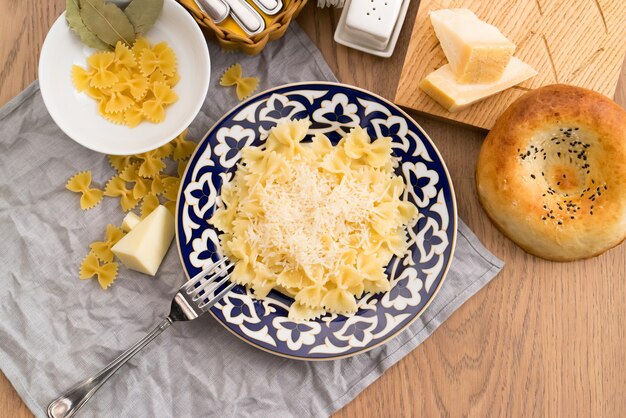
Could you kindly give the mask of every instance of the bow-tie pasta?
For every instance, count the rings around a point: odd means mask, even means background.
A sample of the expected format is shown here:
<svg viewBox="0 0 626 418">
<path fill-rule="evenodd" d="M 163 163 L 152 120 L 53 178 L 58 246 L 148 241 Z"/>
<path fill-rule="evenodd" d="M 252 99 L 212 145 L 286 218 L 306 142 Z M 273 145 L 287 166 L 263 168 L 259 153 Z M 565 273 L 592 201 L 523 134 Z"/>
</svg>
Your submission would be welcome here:
<svg viewBox="0 0 626 418">
<path fill-rule="evenodd" d="M 101 265 L 97 257 L 94 253 L 90 253 L 84 258 L 80 267 L 79 278 L 82 280 L 88 279 L 96 275 L 98 282 L 103 289 L 106 289 L 111 286 L 117 275 L 118 269 L 118 264 L 115 262 L 108 262 Z"/>
<path fill-rule="evenodd" d="M 274 289 L 294 298 L 288 316 L 294 320 L 306 320 L 318 317 L 326 312 L 350 314 L 358 310 L 357 300 L 364 292 L 377 293 L 389 291 L 390 285 L 385 269 L 394 255 L 402 257 L 407 248 L 406 227 L 414 221 L 418 214 L 416 206 L 410 202 L 401 200 L 405 189 L 403 178 L 393 173 L 398 161 L 392 155 L 391 138 L 381 138 L 371 141 L 366 131 L 359 127 L 353 128 L 335 147 L 325 135 L 317 134 L 309 141 L 305 141 L 310 124 L 308 120 L 282 122 L 271 130 L 264 145 L 257 147 L 247 147 L 242 150 L 242 158 L 232 181 L 222 186 L 220 203 L 209 222 L 222 232 L 220 241 L 224 254 L 236 262 L 232 277 L 235 282 L 252 288 L 257 297 L 262 298 Z"/>
<path fill-rule="evenodd" d="M 237 63 L 229 67 L 224 73 L 220 79 L 220 85 L 225 87 L 232 86 L 236 86 L 236 93 L 239 100 L 242 100 L 251 95 L 257 88 L 259 83 L 259 79 L 255 77 L 243 77 L 241 64 Z"/>
<path fill-rule="evenodd" d="M 114 52 L 97 52 L 87 59 L 87 69 L 77 65 L 72 65 L 71 76 L 75 87 L 79 92 L 83 92 L 98 102 L 97 111 L 106 119 L 114 123 L 135 127 L 145 120 L 154 123 L 159 123 L 164 120 L 166 107 L 176 102 L 178 97 L 173 90 L 180 78 L 176 70 L 176 57 L 172 49 L 164 41 L 152 47 L 145 38 L 138 38 L 132 48 L 118 41 Z"/>
<path fill-rule="evenodd" d="M 140 217 L 134 212 L 129 212 L 125 218 L 121 228 L 110 224 L 106 228 L 104 240 L 93 242 L 89 245 L 89 254 L 84 258 L 80 268 L 80 279 L 86 279 L 96 276 L 99 284 L 103 289 L 109 288 L 117 277 L 118 268 L 111 248 L 131 229 L 127 219 L 134 219 L 138 222 L 154 211 L 159 205 L 163 205 L 175 216 L 176 202 L 180 185 L 180 177 L 196 146 L 196 142 L 186 139 L 186 130 L 170 142 L 154 150 L 145 153 L 125 156 L 107 156 L 110 166 L 115 170 L 115 174 L 106 183 L 104 190 L 91 187 L 92 175 L 91 171 L 82 171 L 71 177 L 66 184 L 67 189 L 80 194 L 80 209 L 88 209 L 98 204 L 104 196 L 119 198 L 121 207 L 125 212 L 139 206 Z M 132 66 L 131 49 L 125 48 L 115 55 L 128 66 Z M 81 81 L 87 93 L 99 97 L 103 94 L 99 90 L 89 86 L 89 81 Z M 139 51 L 150 46 L 141 38 L 136 45 Z M 77 70 L 74 76 L 75 80 L 84 76 L 84 70 Z M 122 78 L 130 79 L 123 74 Z M 132 55 L 136 55 L 134 47 Z"/>
<path fill-rule="evenodd" d="M 90 187 L 92 178 L 91 177 L 91 171 L 84 171 L 78 173 L 67 181 L 66 188 L 72 192 L 81 193 L 80 206 L 83 210 L 92 208 L 98 204 L 103 198 L 103 191 L 101 190 Z"/>
</svg>

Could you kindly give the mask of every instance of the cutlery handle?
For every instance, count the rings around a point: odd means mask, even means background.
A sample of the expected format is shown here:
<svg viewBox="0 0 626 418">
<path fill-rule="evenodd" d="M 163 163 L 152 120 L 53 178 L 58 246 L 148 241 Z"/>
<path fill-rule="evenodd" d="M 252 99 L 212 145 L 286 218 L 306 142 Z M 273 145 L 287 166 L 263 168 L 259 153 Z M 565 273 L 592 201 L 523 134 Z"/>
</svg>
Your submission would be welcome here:
<svg viewBox="0 0 626 418">
<path fill-rule="evenodd" d="M 215 23 L 219 23 L 223 21 L 228 15 L 230 11 L 230 7 L 222 0 L 196 0 L 196 2 L 209 16 Z"/>
<path fill-rule="evenodd" d="M 50 418 L 68 418 L 74 416 L 78 411 L 95 393 L 119 368 L 150 342 L 172 324 L 172 320 L 168 317 L 156 326 L 152 331 L 106 366 L 96 374 L 86 379 L 67 390 L 64 394 L 51 402 L 48 407 L 47 411 Z"/>
<path fill-rule="evenodd" d="M 273 15 L 277 14 L 282 7 L 282 0 L 252 0 L 255 5 L 263 12 L 268 15 Z"/>
<path fill-rule="evenodd" d="M 262 31 L 265 29 L 265 22 L 260 14 L 244 0 L 225 0 L 227 4 L 230 8 L 230 12 L 233 18 L 236 22 L 244 31 L 250 35 L 253 35 Z"/>
</svg>

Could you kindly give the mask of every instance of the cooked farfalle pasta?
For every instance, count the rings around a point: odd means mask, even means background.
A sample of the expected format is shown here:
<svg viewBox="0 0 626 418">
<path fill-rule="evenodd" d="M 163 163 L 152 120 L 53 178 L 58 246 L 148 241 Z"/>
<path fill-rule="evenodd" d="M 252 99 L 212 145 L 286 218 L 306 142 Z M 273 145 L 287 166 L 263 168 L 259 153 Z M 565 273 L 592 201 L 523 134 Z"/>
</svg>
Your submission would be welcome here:
<svg viewBox="0 0 626 418">
<path fill-rule="evenodd" d="M 94 242 L 89 246 L 92 252 L 100 261 L 105 262 L 109 262 L 113 261 L 114 254 L 111 249 L 125 234 L 121 229 L 113 225 L 107 225 L 105 239 L 104 241 L 100 241 Z"/>
<path fill-rule="evenodd" d="M 389 291 L 391 286 L 384 270 L 394 255 L 402 256 L 407 250 L 406 228 L 418 215 L 416 205 L 401 199 L 405 189 L 403 178 L 393 173 L 398 161 L 392 156 L 391 139 L 385 137 L 371 141 L 366 131 L 359 127 L 353 128 L 335 147 L 325 135 L 315 134 L 310 142 L 301 142 L 307 135 L 310 124 L 308 120 L 282 122 L 270 131 L 266 143 L 260 147 L 247 147 L 242 150 L 242 158 L 232 181 L 222 186 L 221 205 L 214 213 L 209 222 L 224 233 L 219 236 L 223 252 L 236 262 L 232 277 L 232 281 L 251 287 L 258 298 L 265 297 L 273 288 L 295 298 L 288 315 L 293 320 L 313 319 L 326 312 L 349 314 L 357 312 L 357 300 L 365 292 L 376 293 Z"/>
<path fill-rule="evenodd" d="M 81 209 L 86 210 L 94 207 L 103 199 L 103 191 L 95 188 L 90 187 L 92 179 L 91 171 L 84 171 L 76 174 L 67 182 L 66 187 L 69 190 L 73 192 L 81 193 L 80 204 Z"/>
<path fill-rule="evenodd" d="M 155 123 L 163 121 L 165 117 L 165 108 L 177 101 L 178 97 L 172 89 L 181 78 L 176 71 L 176 59 L 174 53 L 164 41 L 151 48 L 147 40 L 139 37 L 131 49 L 122 42 L 117 43 L 114 52 L 97 52 L 87 59 L 88 69 L 73 64 L 71 74 L 75 88 L 80 92 L 84 92 L 98 102 L 97 111 L 106 119 L 114 123 L 135 127 L 145 120 Z"/>
<path fill-rule="evenodd" d="M 80 267 L 79 276 L 80 279 L 87 279 L 91 278 L 95 275 L 97 278 L 99 284 L 104 290 L 111 286 L 117 275 L 118 270 L 118 266 L 116 262 L 109 262 L 101 265 L 95 254 L 89 253 L 83 260 Z"/>
<path fill-rule="evenodd" d="M 221 77 L 220 81 L 220 85 L 225 86 L 236 86 L 236 93 L 239 100 L 242 100 L 252 94 L 256 89 L 258 87 L 259 79 L 254 77 L 242 77 L 242 69 L 241 64 L 237 63 L 228 68 Z"/>
</svg>

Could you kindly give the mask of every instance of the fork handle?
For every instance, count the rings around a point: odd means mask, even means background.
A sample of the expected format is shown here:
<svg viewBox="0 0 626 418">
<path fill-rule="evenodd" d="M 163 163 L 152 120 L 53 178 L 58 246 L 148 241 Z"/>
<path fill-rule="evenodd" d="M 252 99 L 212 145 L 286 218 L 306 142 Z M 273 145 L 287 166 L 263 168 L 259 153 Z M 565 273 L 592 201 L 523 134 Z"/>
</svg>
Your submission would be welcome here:
<svg viewBox="0 0 626 418">
<path fill-rule="evenodd" d="M 120 355 L 96 374 L 78 383 L 49 404 L 47 411 L 50 418 L 68 418 L 74 416 L 78 411 L 95 393 L 118 369 L 155 338 L 171 325 L 174 322 L 168 317 L 158 324 L 152 331 L 139 341 Z"/>
</svg>

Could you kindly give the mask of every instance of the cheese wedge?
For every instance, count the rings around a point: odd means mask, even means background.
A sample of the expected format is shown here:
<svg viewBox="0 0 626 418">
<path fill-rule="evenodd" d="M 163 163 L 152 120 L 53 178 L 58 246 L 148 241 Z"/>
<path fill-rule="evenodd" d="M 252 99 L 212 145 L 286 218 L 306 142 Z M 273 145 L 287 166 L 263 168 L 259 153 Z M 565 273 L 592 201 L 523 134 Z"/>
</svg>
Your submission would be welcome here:
<svg viewBox="0 0 626 418">
<path fill-rule="evenodd" d="M 443 9 L 430 12 L 430 19 L 445 55 L 459 83 L 487 83 L 494 82 L 501 78 L 516 48 L 515 44 L 510 41 L 494 26 L 480 20 L 474 13 L 467 9 Z"/>
<path fill-rule="evenodd" d="M 538 74 L 531 66 L 523 62 L 516 57 L 512 57 L 501 78 L 496 82 L 485 84 L 465 84 L 458 82 L 449 64 L 447 64 L 431 73 L 420 83 L 420 88 L 450 112 L 456 112 L 474 103 L 522 82 Z"/>
<path fill-rule="evenodd" d="M 129 233 L 125 236 L 112 247 L 112 251 L 127 268 L 153 276 L 155 275 L 171 243 L 175 233 L 174 228 L 174 218 L 165 206 L 160 205 L 153 212 L 131 229 Z"/>
<path fill-rule="evenodd" d="M 128 232 L 138 224 L 141 222 L 141 218 L 133 212 L 128 212 L 126 216 L 124 218 L 121 227 L 124 232 Z"/>
</svg>

